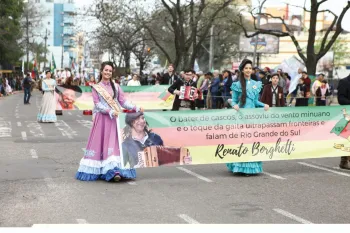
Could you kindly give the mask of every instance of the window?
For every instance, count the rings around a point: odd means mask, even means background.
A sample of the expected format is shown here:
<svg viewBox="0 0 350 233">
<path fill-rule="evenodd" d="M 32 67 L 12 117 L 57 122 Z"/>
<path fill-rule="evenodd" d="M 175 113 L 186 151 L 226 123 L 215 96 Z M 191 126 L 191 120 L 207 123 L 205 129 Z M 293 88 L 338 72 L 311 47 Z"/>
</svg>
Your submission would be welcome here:
<svg viewBox="0 0 350 233">
<path fill-rule="evenodd" d="M 51 3 L 55 1 L 53 0 L 46 0 L 46 2 L 51 2 Z"/>
<path fill-rule="evenodd" d="M 68 3 L 74 3 L 74 0 L 68 0 Z"/>
<path fill-rule="evenodd" d="M 35 0 L 35 3 L 40 3 L 40 0 Z"/>
</svg>

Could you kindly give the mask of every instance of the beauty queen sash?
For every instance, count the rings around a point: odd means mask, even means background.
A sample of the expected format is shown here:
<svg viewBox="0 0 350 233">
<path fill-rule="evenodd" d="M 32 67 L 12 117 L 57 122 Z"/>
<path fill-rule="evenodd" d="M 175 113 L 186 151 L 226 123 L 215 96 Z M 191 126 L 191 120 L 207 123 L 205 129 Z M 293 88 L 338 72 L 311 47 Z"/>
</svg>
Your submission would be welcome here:
<svg viewBox="0 0 350 233">
<path fill-rule="evenodd" d="M 115 112 L 119 113 L 121 112 L 121 108 L 119 106 L 113 98 L 108 92 L 108 91 L 98 84 L 94 84 L 93 87 L 104 99 L 107 103 Z M 111 85 L 114 85 L 112 82 Z"/>
</svg>

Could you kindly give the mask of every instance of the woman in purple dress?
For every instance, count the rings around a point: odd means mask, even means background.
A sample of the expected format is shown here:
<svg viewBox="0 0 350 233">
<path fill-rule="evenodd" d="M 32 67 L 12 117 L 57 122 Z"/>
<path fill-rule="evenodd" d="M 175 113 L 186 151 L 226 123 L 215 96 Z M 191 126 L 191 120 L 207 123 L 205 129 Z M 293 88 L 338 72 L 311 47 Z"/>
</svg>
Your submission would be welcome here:
<svg viewBox="0 0 350 233">
<path fill-rule="evenodd" d="M 81 160 L 79 168 L 76 174 L 76 179 L 84 181 L 94 181 L 99 179 L 118 182 L 122 179 L 132 179 L 136 178 L 136 171 L 133 169 L 122 169 L 118 136 L 118 132 L 116 118 L 119 112 L 113 107 L 117 105 L 129 110 L 138 112 L 143 110 L 128 102 L 124 97 L 124 95 L 119 85 L 112 82 L 112 72 L 114 67 L 112 62 L 104 62 L 101 66 L 101 72 L 98 84 L 94 85 L 92 89 L 92 94 L 94 103 L 93 116 L 94 119 L 84 156 Z"/>
</svg>

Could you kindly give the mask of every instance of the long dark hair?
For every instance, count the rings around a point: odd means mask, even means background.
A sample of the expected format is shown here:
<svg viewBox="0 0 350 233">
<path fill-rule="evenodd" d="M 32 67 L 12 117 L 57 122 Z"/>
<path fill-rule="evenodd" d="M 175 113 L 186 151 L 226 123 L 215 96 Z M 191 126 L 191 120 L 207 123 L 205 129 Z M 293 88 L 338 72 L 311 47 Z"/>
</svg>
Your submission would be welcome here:
<svg viewBox="0 0 350 233">
<path fill-rule="evenodd" d="M 99 78 L 98 83 L 101 82 L 102 78 L 102 71 L 104 70 L 105 66 L 109 65 L 110 66 L 112 67 L 112 75 L 113 77 L 114 64 L 112 62 L 108 61 L 104 62 L 101 65 L 100 74 Z M 109 81 L 111 86 L 113 90 L 113 99 L 117 98 L 116 97 L 116 89 L 114 83 L 112 81 L 112 76 L 111 79 Z"/>
<path fill-rule="evenodd" d="M 239 80 L 241 85 L 242 93 L 240 101 L 241 105 L 242 108 L 246 103 L 246 98 L 247 94 L 246 87 L 246 80 L 244 76 L 244 73 L 242 72 L 240 72 L 240 75 Z"/>
</svg>

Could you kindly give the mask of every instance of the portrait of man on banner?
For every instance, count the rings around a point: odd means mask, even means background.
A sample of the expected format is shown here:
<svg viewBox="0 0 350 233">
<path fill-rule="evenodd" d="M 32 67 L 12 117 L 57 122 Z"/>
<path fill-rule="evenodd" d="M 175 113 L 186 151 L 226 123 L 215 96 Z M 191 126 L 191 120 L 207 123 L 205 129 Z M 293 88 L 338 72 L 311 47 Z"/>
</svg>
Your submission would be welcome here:
<svg viewBox="0 0 350 233">
<path fill-rule="evenodd" d="M 76 106 L 76 102 L 78 98 L 82 95 L 82 91 L 80 87 L 79 86 L 65 85 L 61 85 L 56 87 L 57 101 L 57 110 L 78 110 L 80 109 Z"/>
<path fill-rule="evenodd" d="M 169 164 L 190 164 L 190 155 L 188 150 L 184 148 L 179 148 L 164 146 L 163 140 L 160 135 L 153 132 L 149 128 L 143 112 L 138 112 L 136 113 L 127 113 L 125 117 L 125 126 L 122 133 L 123 137 L 122 142 L 123 164 L 126 167 L 135 168 L 152 167 L 156 167 Z"/>
</svg>

